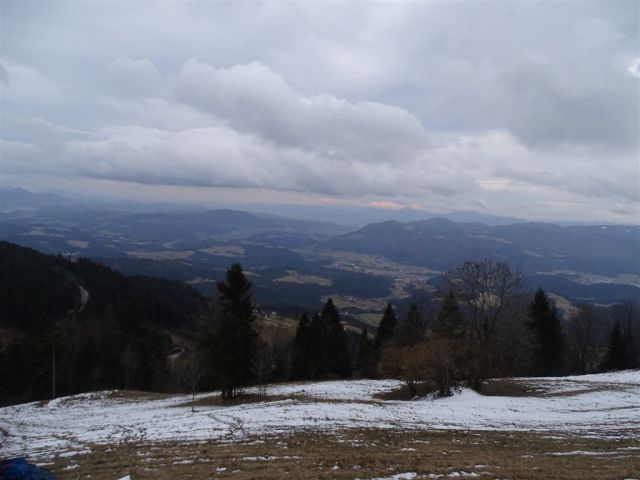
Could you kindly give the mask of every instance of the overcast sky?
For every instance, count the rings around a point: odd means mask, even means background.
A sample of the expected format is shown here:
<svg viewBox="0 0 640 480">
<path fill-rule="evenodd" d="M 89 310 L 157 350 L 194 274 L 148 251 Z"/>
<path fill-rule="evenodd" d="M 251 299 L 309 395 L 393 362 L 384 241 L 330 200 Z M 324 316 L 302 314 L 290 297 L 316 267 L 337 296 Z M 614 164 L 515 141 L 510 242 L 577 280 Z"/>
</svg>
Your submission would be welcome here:
<svg viewBox="0 0 640 480">
<path fill-rule="evenodd" d="M 41 2 L 0 0 L 1 185 L 168 200 L 370 204 L 385 206 L 409 205 L 433 211 L 472 210 L 535 219 L 640 223 L 639 95 L 640 81 L 640 2 L 349 2 Z"/>
</svg>

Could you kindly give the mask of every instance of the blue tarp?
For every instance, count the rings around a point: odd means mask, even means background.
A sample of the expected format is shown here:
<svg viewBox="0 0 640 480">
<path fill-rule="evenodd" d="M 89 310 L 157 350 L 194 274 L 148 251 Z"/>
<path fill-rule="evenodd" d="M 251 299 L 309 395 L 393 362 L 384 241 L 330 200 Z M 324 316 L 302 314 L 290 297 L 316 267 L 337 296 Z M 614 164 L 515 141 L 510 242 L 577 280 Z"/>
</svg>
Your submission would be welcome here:
<svg viewBox="0 0 640 480">
<path fill-rule="evenodd" d="M 0 480 L 57 480 L 57 477 L 51 472 L 45 469 L 29 463 L 23 458 L 15 458 L 6 460 L 0 461 Z"/>
</svg>

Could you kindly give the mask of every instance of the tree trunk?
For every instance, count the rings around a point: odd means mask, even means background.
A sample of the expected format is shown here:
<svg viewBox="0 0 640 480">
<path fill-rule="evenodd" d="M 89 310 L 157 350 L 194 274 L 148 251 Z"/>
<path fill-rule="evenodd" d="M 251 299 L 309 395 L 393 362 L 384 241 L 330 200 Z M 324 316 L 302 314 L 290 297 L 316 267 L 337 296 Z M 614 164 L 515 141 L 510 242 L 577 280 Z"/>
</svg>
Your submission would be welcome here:
<svg viewBox="0 0 640 480">
<path fill-rule="evenodd" d="M 409 387 L 410 398 L 414 398 L 418 395 L 417 390 L 417 383 L 415 380 L 411 380 L 407 382 L 408 389 Z"/>
</svg>

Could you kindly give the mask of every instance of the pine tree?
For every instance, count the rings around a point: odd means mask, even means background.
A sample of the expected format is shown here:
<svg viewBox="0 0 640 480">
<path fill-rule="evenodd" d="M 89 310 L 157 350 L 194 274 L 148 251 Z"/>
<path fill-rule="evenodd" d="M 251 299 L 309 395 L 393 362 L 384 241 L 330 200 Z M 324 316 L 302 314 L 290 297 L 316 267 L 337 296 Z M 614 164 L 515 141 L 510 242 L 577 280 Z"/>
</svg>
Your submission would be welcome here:
<svg viewBox="0 0 640 480">
<path fill-rule="evenodd" d="M 56 398 L 59 393 L 61 370 L 64 364 L 65 348 L 62 329 L 58 323 L 45 315 L 38 315 L 29 328 L 28 334 L 31 344 L 30 352 L 27 358 L 28 377 L 32 386 L 31 395 L 37 398 Z"/>
<path fill-rule="evenodd" d="M 534 299 L 528 308 L 528 320 L 527 324 L 530 330 L 532 338 L 532 356 L 531 361 L 534 374 L 544 376 L 554 375 L 562 372 L 565 353 L 565 341 L 564 332 L 558 314 L 557 308 L 551 303 L 543 290 L 539 289 L 535 294 Z"/>
<path fill-rule="evenodd" d="M 368 331 L 366 328 L 362 328 L 358 346 L 358 351 L 355 366 L 356 371 L 358 376 L 366 378 L 374 378 L 377 374 L 376 370 L 377 356 L 375 352 L 374 344 L 369 338 Z"/>
<path fill-rule="evenodd" d="M 630 357 L 630 345 L 622 328 L 619 320 L 616 320 L 608 338 L 606 355 L 602 367 L 605 370 L 619 370 L 627 368 L 631 368 L 632 360 Z"/>
<path fill-rule="evenodd" d="M 378 327 L 374 342 L 374 346 L 377 352 L 379 353 L 385 344 L 389 342 L 394 337 L 394 330 L 397 323 L 397 319 L 392 304 L 388 303 Z"/>
<path fill-rule="evenodd" d="M 227 271 L 225 281 L 217 284 L 219 295 L 217 303 L 220 311 L 219 323 L 213 334 L 208 340 L 205 347 L 208 363 L 207 367 L 213 371 L 217 383 L 221 389 L 223 399 L 233 398 L 237 393 L 239 388 L 246 386 L 254 379 L 255 371 L 255 361 L 258 337 L 253 328 L 254 316 L 254 306 L 251 299 L 251 283 L 244 274 L 240 264 L 233 264 Z"/>
<path fill-rule="evenodd" d="M 315 313 L 309 325 L 309 330 L 307 362 L 307 379 L 316 379 L 326 374 L 327 370 L 327 358 L 325 348 L 327 333 L 321 318 L 320 313 Z"/>
<path fill-rule="evenodd" d="M 74 392 L 83 392 L 95 390 L 96 386 L 96 346 L 91 335 L 81 339 L 81 343 L 77 349 L 75 358 L 72 365 L 72 382 Z"/>
<path fill-rule="evenodd" d="M 416 304 L 412 304 L 399 331 L 398 340 L 399 344 L 404 345 L 414 345 L 424 338 L 424 324 L 419 310 Z"/>
<path fill-rule="evenodd" d="M 291 372 L 291 379 L 296 380 L 303 380 L 313 378 L 311 359 L 313 338 L 312 337 L 311 327 L 307 313 L 305 312 L 300 319 L 296 332 L 292 349 Z"/>
<path fill-rule="evenodd" d="M 101 389 L 112 389 L 124 387 L 125 371 L 122 359 L 122 355 L 125 348 L 125 339 L 120 327 L 121 322 L 118 322 L 113 306 L 109 305 L 105 310 L 101 319 L 101 327 L 99 331 L 97 346 L 96 363 L 96 388 Z"/>
<path fill-rule="evenodd" d="M 332 299 L 328 299 L 321 314 L 322 321 L 328 326 L 328 334 L 326 346 L 328 354 L 328 373 L 332 375 L 336 375 L 342 378 L 346 378 L 350 376 L 352 371 L 351 360 L 349 349 L 349 342 L 345 331 L 342 325 L 338 311 L 333 303 Z"/>
<path fill-rule="evenodd" d="M 339 314 L 332 300 L 328 299 L 321 313 L 315 316 L 311 323 L 311 334 L 313 341 L 311 349 L 313 362 L 312 369 L 314 378 L 333 377 L 348 378 L 351 374 L 351 361 L 348 338 L 342 326 Z"/>
</svg>

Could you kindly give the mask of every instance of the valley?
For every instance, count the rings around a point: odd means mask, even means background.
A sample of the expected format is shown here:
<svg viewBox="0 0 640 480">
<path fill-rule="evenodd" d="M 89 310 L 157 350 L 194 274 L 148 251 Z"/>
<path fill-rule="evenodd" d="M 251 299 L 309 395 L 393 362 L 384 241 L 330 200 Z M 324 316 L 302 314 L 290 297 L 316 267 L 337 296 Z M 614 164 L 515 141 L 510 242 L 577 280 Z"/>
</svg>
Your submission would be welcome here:
<svg viewBox="0 0 640 480">
<path fill-rule="evenodd" d="M 342 306 L 355 315 L 379 314 L 388 301 L 401 305 L 420 292 L 431 292 L 437 289 L 441 276 L 464 259 L 491 258 L 508 261 L 523 272 L 529 290 L 541 286 L 574 306 L 583 303 L 610 305 L 624 299 L 640 298 L 640 228 L 636 226 L 560 226 L 548 224 L 522 223 L 488 225 L 477 223 L 458 223 L 440 218 L 408 222 L 389 221 L 371 224 L 357 230 L 334 223 L 294 219 L 270 214 L 225 210 L 184 209 L 164 207 L 164 212 L 132 212 L 71 206 L 60 200 L 29 208 L 7 207 L 0 214 L 0 238 L 49 253 L 93 258 L 124 273 L 164 277 L 186 282 L 208 296 L 231 262 L 240 262 L 254 281 L 257 302 L 269 310 L 291 307 L 314 309 L 329 297 L 339 297 Z"/>
</svg>

